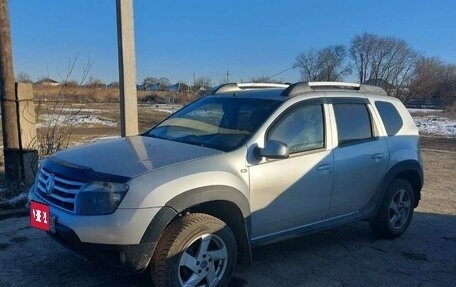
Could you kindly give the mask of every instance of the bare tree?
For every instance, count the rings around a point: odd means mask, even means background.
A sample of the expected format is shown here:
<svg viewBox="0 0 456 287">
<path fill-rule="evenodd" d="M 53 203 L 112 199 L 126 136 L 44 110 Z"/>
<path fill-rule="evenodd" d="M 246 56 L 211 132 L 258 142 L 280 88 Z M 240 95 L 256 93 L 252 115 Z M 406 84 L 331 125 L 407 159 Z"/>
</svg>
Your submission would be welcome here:
<svg viewBox="0 0 456 287">
<path fill-rule="evenodd" d="M 456 101 L 456 65 L 452 64 L 446 64 L 436 57 L 431 58 L 421 57 L 418 61 L 414 73 L 414 77 L 410 87 L 410 91 L 411 95 L 424 99 L 432 99 L 438 101 L 443 104 L 448 105 L 454 104 Z"/>
<path fill-rule="evenodd" d="M 158 80 L 158 81 L 162 86 L 167 87 L 171 85 L 171 84 L 168 78 L 166 77 L 160 77 Z"/>
<path fill-rule="evenodd" d="M 78 81 L 69 79 L 69 80 L 66 81 L 61 83 L 63 85 L 70 87 L 77 87 L 79 86 L 79 82 Z"/>
<path fill-rule="evenodd" d="M 337 81 L 342 80 L 344 76 L 348 75 L 351 71 L 350 67 L 346 63 L 347 53 L 345 47 L 341 45 L 334 45 L 318 50 L 311 49 L 305 52 L 300 53 L 296 58 L 295 67 L 299 68 L 303 81 Z"/>
<path fill-rule="evenodd" d="M 273 79 L 272 77 L 268 76 L 258 76 L 260 77 L 256 77 L 250 78 L 249 82 L 256 83 L 273 83 L 280 84 L 284 82 L 282 81 Z"/>
<path fill-rule="evenodd" d="M 305 52 L 301 52 L 296 58 L 295 66 L 300 69 L 301 79 L 304 81 L 315 81 L 319 80 L 319 77 L 321 73 L 321 69 L 320 62 L 318 59 L 318 52 L 314 49 L 310 49 Z"/>
<path fill-rule="evenodd" d="M 350 54 L 357 72 L 360 82 L 381 86 L 390 94 L 398 97 L 404 100 L 408 95 L 406 87 L 408 86 L 413 78 L 413 72 L 419 55 L 403 40 L 391 37 L 383 37 L 373 34 L 366 33 L 361 35 L 357 35 L 352 39 L 350 49 Z"/>
<path fill-rule="evenodd" d="M 204 77 L 199 77 L 195 79 L 194 85 L 193 88 L 195 91 L 199 91 L 206 90 L 210 89 L 212 85 L 212 82 L 210 78 L 206 77 L 202 76 Z"/>
<path fill-rule="evenodd" d="M 318 57 L 321 64 L 322 70 L 320 73 L 320 79 L 326 81 L 338 81 L 342 79 L 346 75 L 350 74 L 351 70 L 349 66 L 345 64 L 347 56 L 347 53 L 345 47 L 341 45 L 334 45 L 336 46 L 331 46 L 321 49 L 318 53 Z"/>
<path fill-rule="evenodd" d="M 158 79 L 154 77 L 145 77 L 143 80 L 142 84 L 145 85 L 152 85 L 158 83 Z"/>
<path fill-rule="evenodd" d="M 106 87 L 106 86 L 101 80 L 94 77 L 90 76 L 87 81 L 85 85 L 88 87 L 97 88 L 99 88 Z"/>
<path fill-rule="evenodd" d="M 146 87 L 148 87 L 156 84 L 160 84 L 160 89 L 162 89 L 171 85 L 171 84 L 168 78 L 164 77 L 157 78 L 155 77 L 150 77 L 152 76 L 144 78 L 142 84 Z"/>
<path fill-rule="evenodd" d="M 45 156 L 53 153 L 57 151 L 68 147 L 76 123 L 75 118 L 80 112 L 80 108 L 72 108 L 71 102 L 78 93 L 78 89 L 67 85 L 60 85 L 57 100 L 52 102 L 42 101 L 38 100 L 37 113 L 37 117 L 43 117 L 46 123 L 39 129 L 37 135 L 36 143 L 40 156 Z M 61 82 L 66 83 L 71 81 L 70 78 L 73 73 L 77 63 L 79 63 L 79 52 L 70 53 L 69 54 L 68 63 L 65 74 L 61 78 Z M 81 62 L 82 72 L 81 79 L 77 87 L 79 87 L 85 82 L 92 64 L 91 65 L 90 59 L 86 62 Z"/>
<path fill-rule="evenodd" d="M 29 83 L 33 83 L 32 79 L 31 79 L 30 75 L 24 72 L 19 72 L 16 76 L 15 81 L 18 82 Z"/>
</svg>

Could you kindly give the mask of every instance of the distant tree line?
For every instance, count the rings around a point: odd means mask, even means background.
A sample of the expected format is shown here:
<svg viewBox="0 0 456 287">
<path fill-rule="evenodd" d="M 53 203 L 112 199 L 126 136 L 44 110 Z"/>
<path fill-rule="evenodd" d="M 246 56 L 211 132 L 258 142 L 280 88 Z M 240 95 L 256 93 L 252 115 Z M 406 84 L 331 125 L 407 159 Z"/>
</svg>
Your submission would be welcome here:
<svg viewBox="0 0 456 287">
<path fill-rule="evenodd" d="M 340 81 L 356 79 L 357 82 L 379 86 L 385 89 L 389 95 L 397 97 L 406 103 L 415 100 L 434 101 L 446 106 L 452 106 L 456 111 L 456 63 L 447 63 L 436 57 L 429 57 L 422 55 L 411 47 L 406 41 L 393 37 L 387 37 L 369 33 L 363 33 L 353 37 L 348 46 L 340 45 L 332 45 L 319 49 L 311 48 L 303 51 L 296 56 L 293 67 L 299 70 L 302 81 Z M 81 86 L 96 88 L 118 88 L 119 82 L 113 82 L 106 84 L 100 80 L 91 76 L 81 82 L 73 81 L 67 77 L 59 83 L 65 86 Z M 202 94 L 209 90 L 214 84 L 210 78 L 202 76 L 193 79 L 193 85 L 187 85 L 192 91 Z M 166 88 L 172 85 L 167 77 L 155 77 L 149 76 L 144 78 L 140 85 L 147 88 L 156 85 Z M 273 76 L 257 76 L 249 79 L 249 82 L 259 82 L 282 83 Z M 22 72 L 16 75 L 16 81 L 33 83 L 30 76 L 26 73 Z M 40 77 L 38 80 L 52 80 L 47 77 Z"/>
<path fill-rule="evenodd" d="M 425 57 L 410 47 L 404 40 L 392 37 L 385 37 L 369 33 L 353 36 L 348 47 L 341 45 L 333 45 L 317 50 L 311 48 L 298 54 L 295 60 L 295 67 L 299 69 L 302 81 L 343 81 L 349 77 L 356 77 L 359 82 L 383 87 L 390 95 L 395 96 L 406 102 L 414 99 L 435 100 L 444 105 L 456 105 L 456 65 L 452 63 L 446 63 L 435 57 Z"/>
</svg>

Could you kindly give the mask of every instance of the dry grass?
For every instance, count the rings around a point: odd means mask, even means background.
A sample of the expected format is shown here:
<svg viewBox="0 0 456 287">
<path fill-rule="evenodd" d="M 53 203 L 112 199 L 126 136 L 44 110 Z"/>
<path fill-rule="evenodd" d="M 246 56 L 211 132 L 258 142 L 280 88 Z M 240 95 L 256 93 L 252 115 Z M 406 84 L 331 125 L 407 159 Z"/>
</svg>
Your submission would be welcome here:
<svg viewBox="0 0 456 287">
<path fill-rule="evenodd" d="M 39 101 L 65 101 L 75 103 L 114 103 L 119 102 L 120 93 L 118 88 L 98 88 L 74 86 L 56 86 L 34 85 L 33 87 L 35 99 Z M 162 91 L 137 91 L 138 102 L 170 103 L 185 104 L 192 101 L 197 97 L 196 93 L 191 92 L 181 93 Z"/>
</svg>

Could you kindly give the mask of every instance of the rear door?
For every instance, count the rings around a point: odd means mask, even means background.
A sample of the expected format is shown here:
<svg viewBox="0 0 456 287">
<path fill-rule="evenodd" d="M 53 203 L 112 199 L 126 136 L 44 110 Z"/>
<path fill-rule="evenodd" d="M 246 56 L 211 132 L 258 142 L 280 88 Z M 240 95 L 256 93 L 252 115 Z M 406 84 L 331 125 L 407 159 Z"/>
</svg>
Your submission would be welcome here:
<svg viewBox="0 0 456 287">
<path fill-rule="evenodd" d="M 337 146 L 334 150 L 334 182 L 332 190 L 332 195 L 328 217 L 335 217 L 356 212 L 367 206 L 370 200 L 376 192 L 380 182 L 383 177 L 388 165 L 389 159 L 389 155 L 386 143 L 384 138 L 379 136 L 378 121 L 373 115 L 372 108 L 366 99 L 331 99 L 332 115 L 335 119 L 336 130 L 335 128 Z"/>
</svg>

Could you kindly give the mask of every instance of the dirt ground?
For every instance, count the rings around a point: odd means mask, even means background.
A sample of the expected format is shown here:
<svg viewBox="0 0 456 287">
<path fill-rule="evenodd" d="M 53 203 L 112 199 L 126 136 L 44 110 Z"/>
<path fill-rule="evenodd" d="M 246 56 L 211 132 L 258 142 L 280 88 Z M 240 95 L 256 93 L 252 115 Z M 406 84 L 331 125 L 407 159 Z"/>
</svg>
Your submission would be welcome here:
<svg viewBox="0 0 456 287">
<path fill-rule="evenodd" d="M 376 238 L 365 222 L 351 224 L 315 234 L 254 249 L 252 266 L 239 266 L 229 286 L 454 286 L 456 276 L 456 141 L 422 139 L 425 173 L 425 185 L 422 192 L 422 199 L 409 228 L 403 236 L 394 240 L 383 240 Z M 125 277 L 120 277 L 100 270 L 61 247 L 47 236 L 44 232 L 30 228 L 27 216 L 0 220 L 0 286 L 147 286 L 151 284 L 147 274 Z"/>
</svg>

